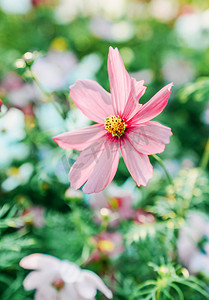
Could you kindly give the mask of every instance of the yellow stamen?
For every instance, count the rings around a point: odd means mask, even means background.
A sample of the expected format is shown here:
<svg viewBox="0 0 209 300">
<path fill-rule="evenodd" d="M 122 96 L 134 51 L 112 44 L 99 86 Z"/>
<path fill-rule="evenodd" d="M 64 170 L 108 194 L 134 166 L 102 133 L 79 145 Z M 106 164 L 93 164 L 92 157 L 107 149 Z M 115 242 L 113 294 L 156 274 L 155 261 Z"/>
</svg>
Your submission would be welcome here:
<svg viewBox="0 0 209 300">
<path fill-rule="evenodd" d="M 111 115 L 105 119 L 105 129 L 113 135 L 111 136 L 114 136 L 121 137 L 124 133 L 127 125 L 125 124 L 124 120 L 123 120 L 118 116 L 113 116 Z"/>
<path fill-rule="evenodd" d="M 104 251 L 113 251 L 115 247 L 113 243 L 111 241 L 107 240 L 100 240 L 99 242 L 98 240 L 98 245 L 97 245 L 99 249 L 99 250 Z"/>
<path fill-rule="evenodd" d="M 108 203 L 109 203 L 112 209 L 117 210 L 119 207 L 119 202 L 117 198 L 112 197 L 108 199 Z"/>
</svg>

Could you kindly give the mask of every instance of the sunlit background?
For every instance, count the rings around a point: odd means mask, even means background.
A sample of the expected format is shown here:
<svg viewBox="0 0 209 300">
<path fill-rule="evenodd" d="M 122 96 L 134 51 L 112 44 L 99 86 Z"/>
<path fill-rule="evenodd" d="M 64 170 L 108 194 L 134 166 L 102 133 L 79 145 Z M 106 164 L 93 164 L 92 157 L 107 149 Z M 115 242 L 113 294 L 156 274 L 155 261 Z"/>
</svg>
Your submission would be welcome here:
<svg viewBox="0 0 209 300">
<path fill-rule="evenodd" d="M 0 235 L 0 300 L 33 300 L 34 291 L 23 291 L 22 282 L 27 272 L 19 266 L 20 258 L 32 253 L 45 253 L 74 262 L 99 274 L 114 293 L 114 299 L 127 299 L 136 292 L 139 284 L 165 276 L 181 276 L 185 279 L 190 275 L 205 284 L 204 289 L 209 290 L 209 195 L 207 170 L 209 151 L 208 135 L 209 115 L 209 0 L 26 0 L 0 0 Z M 165 84 L 173 82 L 172 93 L 167 107 L 157 119 L 163 124 L 172 128 L 173 136 L 164 153 L 160 156 L 173 179 L 174 187 L 169 183 L 162 169 L 151 156 L 151 161 L 154 167 L 154 175 L 146 187 L 137 188 L 122 160 L 113 183 L 100 195 L 85 195 L 80 191 L 73 191 L 69 186 L 67 173 L 79 154 L 75 151 L 61 149 L 51 138 L 57 134 L 87 126 L 92 123 L 75 106 L 69 96 L 69 86 L 79 79 L 94 79 L 109 91 L 107 60 L 109 46 L 118 47 L 128 72 L 138 80 L 145 80 L 147 91 L 140 102 L 145 103 Z M 207 297 L 195 290 L 191 283 L 180 286 L 181 291 L 169 289 L 171 298 L 160 292 L 157 299 L 181 299 L 181 292 L 184 299 L 197 300 Z M 133 299 L 152 299 L 142 296 Z M 104 297 L 98 294 L 98 300 Z M 150 263 L 157 264 L 154 268 Z"/>
</svg>

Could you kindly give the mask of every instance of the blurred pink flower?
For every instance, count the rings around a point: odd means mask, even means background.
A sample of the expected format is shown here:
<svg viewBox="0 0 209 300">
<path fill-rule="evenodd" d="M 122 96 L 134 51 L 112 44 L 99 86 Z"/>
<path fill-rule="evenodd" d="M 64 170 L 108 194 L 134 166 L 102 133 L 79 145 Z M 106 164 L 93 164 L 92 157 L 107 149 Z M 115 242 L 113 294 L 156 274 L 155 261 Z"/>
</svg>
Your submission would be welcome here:
<svg viewBox="0 0 209 300">
<path fill-rule="evenodd" d="M 26 109 L 32 103 L 36 103 L 41 97 L 41 93 L 37 86 L 31 83 L 24 82 L 23 80 L 17 73 L 13 72 L 8 72 L 3 78 L 0 84 L 3 90 L 7 96 L 9 101 L 9 105 L 16 107 L 22 110 Z"/>
<path fill-rule="evenodd" d="M 3 102 L 1 98 L 0 99 L 0 110 L 1 112 L 1 107 L 3 104 Z"/>
<path fill-rule="evenodd" d="M 74 149 L 82 152 L 72 167 L 69 174 L 69 179 L 72 188 L 78 189 L 86 182 L 83 188 L 83 192 L 87 194 L 100 192 L 112 181 L 117 169 L 120 155 L 120 149 L 128 169 L 138 186 L 142 185 L 146 186 L 148 180 L 152 177 L 153 169 L 148 157 L 148 155 L 164 152 L 165 144 L 169 144 L 169 138 L 172 134 L 170 128 L 164 126 L 157 122 L 150 120 L 160 114 L 167 104 L 171 91 L 172 84 L 169 84 L 163 88 L 144 105 L 139 104 L 138 101 L 144 93 L 146 89 L 143 85 L 143 81 L 138 82 L 133 78 L 130 77 L 126 70 L 117 48 L 110 47 L 108 59 L 108 69 L 110 84 L 111 94 L 107 92 L 96 82 L 89 80 L 84 80 L 78 81 L 71 87 L 70 96 L 78 108 L 88 117 L 93 121 L 99 123 L 82 129 L 61 134 L 53 138 L 59 146 L 65 149 Z"/>
<path fill-rule="evenodd" d="M 106 257 L 111 258 L 115 257 L 121 253 L 122 253 L 124 249 L 123 242 L 123 236 L 118 232 L 111 233 L 109 232 L 102 232 L 92 238 L 92 242 L 95 248 L 91 255 L 90 260 L 96 261 L 101 259 L 102 257 Z"/>
<path fill-rule="evenodd" d="M 25 210 L 22 214 L 22 218 L 23 216 L 25 221 L 24 220 L 25 225 L 31 225 L 37 228 L 41 228 L 45 225 L 44 212 L 44 208 L 39 206 L 31 206 Z"/>
<path fill-rule="evenodd" d="M 90 200 L 90 204 L 93 209 L 95 213 L 95 222 L 99 223 L 103 222 L 108 224 L 113 227 L 118 225 L 119 220 L 131 219 L 134 215 L 134 211 L 132 208 L 133 199 L 133 195 L 130 191 L 120 188 L 116 188 L 111 184 L 107 189 L 99 193 L 93 194 Z"/>
<path fill-rule="evenodd" d="M 75 300 L 94 300 L 98 289 L 108 298 L 112 298 L 112 292 L 108 289 L 99 276 L 92 272 L 87 270 L 81 270 L 76 264 L 66 261 L 59 260 L 58 258 L 49 255 L 39 254 L 33 254 L 23 258 L 20 262 L 20 266 L 26 269 L 31 269 L 35 270 L 30 273 L 25 279 L 23 283 L 25 289 L 28 290 L 36 289 L 35 298 L 37 300 L 58 300 L 56 299 L 64 300 L 68 299 Z"/>
<path fill-rule="evenodd" d="M 145 211 L 146 210 L 141 209 L 137 209 L 135 212 L 135 214 L 134 221 L 139 224 L 141 225 L 149 223 L 155 223 L 155 218 L 153 214 Z"/>
</svg>

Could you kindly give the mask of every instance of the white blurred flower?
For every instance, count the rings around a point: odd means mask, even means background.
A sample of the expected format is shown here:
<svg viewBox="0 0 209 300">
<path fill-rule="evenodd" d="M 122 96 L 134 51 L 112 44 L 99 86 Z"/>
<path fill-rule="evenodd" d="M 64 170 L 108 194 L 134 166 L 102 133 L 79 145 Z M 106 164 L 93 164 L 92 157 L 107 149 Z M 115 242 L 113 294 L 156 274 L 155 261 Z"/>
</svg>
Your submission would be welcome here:
<svg viewBox="0 0 209 300">
<path fill-rule="evenodd" d="M 6 191 L 10 191 L 16 188 L 17 186 L 22 185 L 27 183 L 31 176 L 33 172 L 33 165 L 29 163 L 25 163 L 18 168 L 14 167 L 10 168 L 7 173 L 8 176 L 6 180 L 2 182 L 2 186 L 1 184 L 2 189 Z"/>
<path fill-rule="evenodd" d="M 209 275 L 209 253 L 207 252 L 209 243 L 209 220 L 205 215 L 195 212 L 189 214 L 187 222 L 184 227 L 180 229 L 178 241 L 177 245 L 178 249 L 178 255 L 180 260 L 182 264 L 186 266 L 191 274 L 196 274 L 202 272 Z M 198 245 L 202 244 L 201 247 Z"/>
<path fill-rule="evenodd" d="M 145 85 L 148 84 L 150 84 L 153 78 L 153 74 L 152 70 L 148 69 L 142 69 L 144 70 L 140 70 L 136 72 L 132 73 L 131 74 L 132 77 L 136 78 L 136 80 L 143 80 L 145 81 Z"/>
<path fill-rule="evenodd" d="M 0 132 L 1 136 L 0 141 L 1 156 L 0 163 L 1 166 L 4 166 L 11 162 L 14 159 L 21 159 L 28 155 L 29 150 L 25 143 L 21 143 L 21 140 L 26 136 L 25 129 L 24 115 L 19 109 L 13 108 L 12 108 L 7 111 L 7 113 L 0 118 Z"/>
<path fill-rule="evenodd" d="M 176 22 L 175 29 L 178 35 L 188 46 L 188 47 L 196 49 L 204 49 L 208 47 L 209 45 L 209 9 L 201 13 L 199 12 L 194 13 L 181 15 L 177 20 Z"/>
<path fill-rule="evenodd" d="M 121 18 L 125 15 L 126 11 L 127 4 L 126 6 L 126 0 L 113 0 L 115 1 L 109 0 L 99 0 L 100 8 L 101 10 L 104 15 L 105 16 L 112 20 L 116 19 L 120 19 Z"/>
<path fill-rule="evenodd" d="M 175 86 L 176 85 L 183 85 L 193 79 L 194 75 L 194 71 L 190 63 L 187 61 L 183 59 L 173 56 L 169 56 L 165 58 L 164 63 L 162 69 L 163 75 L 165 80 L 169 82 L 173 82 Z"/>
<path fill-rule="evenodd" d="M 92 54 L 87 55 L 84 57 L 82 59 L 79 63 L 74 71 L 70 73 L 68 78 L 70 83 L 74 83 L 77 80 L 86 79 L 90 79 L 94 80 L 96 79 L 95 76 L 96 73 L 100 68 L 102 64 L 102 57 L 95 53 L 90 53 Z"/>
<path fill-rule="evenodd" d="M 75 19 L 78 15 L 80 15 L 83 10 L 83 0 L 60 0 L 59 4 L 58 5 L 55 10 L 55 17 L 57 22 L 61 24 L 64 24 L 70 22 Z"/>
<path fill-rule="evenodd" d="M 66 120 L 66 126 L 69 132 L 70 131 L 78 129 L 89 126 L 91 123 L 91 122 L 79 109 L 75 108 L 69 110 L 67 119 Z"/>
<path fill-rule="evenodd" d="M 0 0 L 0 7 L 5 13 L 12 14 L 25 14 L 31 10 L 32 6 L 31 0 Z"/>
<path fill-rule="evenodd" d="M 90 27 L 93 34 L 105 40 L 112 41 L 116 41 L 121 42 L 126 41 L 132 38 L 135 32 L 135 28 L 133 24 L 131 22 L 125 21 L 121 21 L 116 23 L 100 17 L 95 17 L 90 20 Z"/>
<path fill-rule="evenodd" d="M 167 22 L 172 20 L 177 16 L 179 7 L 178 1 L 172 0 L 152 0 L 150 4 L 149 10 L 152 16 L 159 20 L 163 22 Z"/>
<path fill-rule="evenodd" d="M 60 51 L 50 50 L 44 57 L 40 57 L 36 60 L 32 66 L 32 69 L 37 78 L 42 86 L 47 92 L 51 92 L 57 90 L 68 88 L 69 83 L 68 78 L 69 74 L 74 70 L 77 64 L 77 59 L 73 53 L 68 51 Z"/>
<path fill-rule="evenodd" d="M 20 266 L 26 269 L 31 269 L 35 270 L 30 273 L 25 279 L 23 283 L 25 289 L 28 290 L 36 289 L 35 298 L 37 300 L 58 300 L 56 299 L 65 300 L 69 299 L 74 300 L 94 300 L 98 290 L 100 290 L 108 299 L 112 298 L 112 292 L 108 289 L 99 276 L 92 272 L 87 270 L 83 270 L 79 268 L 76 264 L 66 261 L 62 261 L 53 256 L 41 254 L 33 254 L 23 258 L 20 262 Z"/>
<path fill-rule="evenodd" d="M 63 129 L 65 123 L 63 119 L 57 110 L 52 103 L 45 103 L 41 105 L 36 109 L 35 110 L 35 115 L 38 121 L 38 123 L 40 127 L 43 131 L 48 131 L 51 136 L 54 134 L 58 133 L 60 129 Z M 58 103 L 57 104 L 59 107 Z"/>
<path fill-rule="evenodd" d="M 110 20 L 117 20 L 122 18 L 126 14 L 128 5 L 129 5 L 127 0 L 113 0 L 115 1 L 109 0 L 61 0 L 59 4 L 55 10 L 55 17 L 58 23 L 64 24 L 72 21 L 76 18 L 80 16 L 98 16 L 102 18 L 106 18 Z"/>
</svg>

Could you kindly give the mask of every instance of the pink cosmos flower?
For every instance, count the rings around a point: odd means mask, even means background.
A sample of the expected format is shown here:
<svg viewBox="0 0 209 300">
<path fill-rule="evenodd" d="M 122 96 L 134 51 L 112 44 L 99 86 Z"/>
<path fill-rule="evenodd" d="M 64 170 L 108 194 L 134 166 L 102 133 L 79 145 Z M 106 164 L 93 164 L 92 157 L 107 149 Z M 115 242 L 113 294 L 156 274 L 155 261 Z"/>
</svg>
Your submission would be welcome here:
<svg viewBox="0 0 209 300">
<path fill-rule="evenodd" d="M 172 134 L 170 128 L 164 126 L 157 122 L 150 120 L 160 114 L 167 104 L 171 91 L 172 83 L 163 88 L 144 105 L 139 104 L 138 101 L 144 93 L 146 89 L 143 85 L 144 81 L 137 81 L 129 76 L 125 68 L 121 57 L 117 48 L 110 47 L 108 59 L 108 69 L 111 94 L 107 92 L 96 82 L 89 80 L 85 80 L 77 81 L 74 85 L 70 87 L 70 96 L 73 100 L 76 106 L 88 117 L 93 121 L 99 123 L 89 127 L 61 134 L 53 138 L 59 146 L 65 149 L 74 149 L 81 152 L 77 160 L 72 167 L 69 174 L 69 179 L 72 188 L 78 189 L 86 182 L 83 188 L 83 192 L 88 194 L 102 191 L 113 179 L 117 169 L 121 150 L 123 158 L 130 173 L 138 186 L 147 184 L 148 180 L 152 177 L 153 169 L 148 157 L 148 155 L 164 152 L 165 144 L 169 144 L 169 138 Z"/>
<path fill-rule="evenodd" d="M 74 300 L 95 300 L 97 289 L 101 291 L 108 299 L 112 298 L 112 292 L 108 289 L 99 276 L 92 272 L 87 270 L 81 270 L 76 264 L 66 261 L 59 260 L 58 258 L 49 255 L 39 254 L 33 254 L 23 258 L 20 262 L 20 266 L 26 269 L 34 269 L 25 279 L 23 283 L 25 289 L 28 290 L 36 289 L 35 298 L 37 300 L 65 300 L 69 299 Z"/>
<path fill-rule="evenodd" d="M 117 256 L 121 253 L 122 253 L 124 249 L 123 242 L 123 236 L 118 232 L 112 232 L 114 233 L 106 232 L 105 231 L 97 235 L 92 238 L 92 242 L 95 248 L 90 257 L 90 260 L 96 261 L 100 260 L 103 257 L 113 258 Z"/>
</svg>

